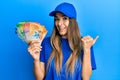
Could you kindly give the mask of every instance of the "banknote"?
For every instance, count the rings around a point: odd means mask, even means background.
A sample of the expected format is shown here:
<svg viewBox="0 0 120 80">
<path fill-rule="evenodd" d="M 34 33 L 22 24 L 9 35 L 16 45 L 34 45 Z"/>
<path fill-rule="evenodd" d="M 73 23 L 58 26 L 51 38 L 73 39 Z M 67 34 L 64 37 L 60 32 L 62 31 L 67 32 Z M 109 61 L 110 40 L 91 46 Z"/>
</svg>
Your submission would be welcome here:
<svg viewBox="0 0 120 80">
<path fill-rule="evenodd" d="M 40 24 L 41 23 L 33 22 L 19 22 L 17 25 L 17 29 L 16 30 L 18 37 L 29 44 L 31 41 L 35 40 L 39 40 L 40 41 L 40 45 L 41 44 L 47 33 L 48 32 L 46 28 L 44 28 L 46 27 Z"/>
</svg>

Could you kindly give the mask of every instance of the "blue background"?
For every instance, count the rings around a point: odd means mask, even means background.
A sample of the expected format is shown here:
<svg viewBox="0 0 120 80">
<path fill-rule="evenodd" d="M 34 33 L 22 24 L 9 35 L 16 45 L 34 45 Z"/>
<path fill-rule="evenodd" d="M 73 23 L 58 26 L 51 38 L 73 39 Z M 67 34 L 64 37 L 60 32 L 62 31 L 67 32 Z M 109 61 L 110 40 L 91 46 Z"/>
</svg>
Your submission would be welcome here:
<svg viewBox="0 0 120 80">
<path fill-rule="evenodd" d="M 57 5 L 64 1 L 72 3 L 75 7 L 78 13 L 77 20 L 80 27 L 81 34 L 84 36 L 89 34 L 93 37 L 94 37 L 99 34 L 99 38 L 94 46 L 95 57 L 97 66 L 97 70 L 93 71 L 92 75 L 91 80 L 120 80 L 120 29 L 120 0 L 1 0 L 0 3 L 0 80 L 35 80 L 35 78 L 33 72 L 33 60 L 32 58 L 27 51 L 27 49 L 28 45 L 18 38 L 18 37 L 15 33 L 15 28 L 17 23 L 21 21 L 33 21 L 38 22 L 46 26 L 48 32 L 47 36 L 50 36 L 53 26 L 53 18 L 49 16 L 48 17 L 49 12 L 53 10 Z"/>
</svg>

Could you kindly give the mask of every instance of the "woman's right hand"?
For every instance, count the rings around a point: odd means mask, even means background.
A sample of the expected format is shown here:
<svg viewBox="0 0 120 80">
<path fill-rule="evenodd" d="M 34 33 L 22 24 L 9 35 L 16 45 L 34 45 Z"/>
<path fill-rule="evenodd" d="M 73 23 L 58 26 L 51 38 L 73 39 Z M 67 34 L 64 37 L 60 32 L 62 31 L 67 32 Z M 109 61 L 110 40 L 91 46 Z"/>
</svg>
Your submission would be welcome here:
<svg viewBox="0 0 120 80">
<path fill-rule="evenodd" d="M 42 48 L 40 45 L 40 41 L 32 41 L 29 46 L 28 49 L 28 51 L 35 61 L 39 61 L 41 48 Z"/>
</svg>

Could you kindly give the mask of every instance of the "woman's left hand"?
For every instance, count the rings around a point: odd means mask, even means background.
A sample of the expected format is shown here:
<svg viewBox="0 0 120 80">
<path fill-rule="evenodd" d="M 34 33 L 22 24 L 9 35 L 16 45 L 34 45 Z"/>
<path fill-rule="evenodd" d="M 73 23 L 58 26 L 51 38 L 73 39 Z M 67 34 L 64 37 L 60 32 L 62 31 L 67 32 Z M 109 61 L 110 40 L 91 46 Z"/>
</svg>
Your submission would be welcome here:
<svg viewBox="0 0 120 80">
<path fill-rule="evenodd" d="M 86 49 L 90 49 L 92 45 L 94 45 L 96 41 L 99 37 L 100 36 L 95 36 L 97 37 L 93 39 L 92 37 L 88 35 L 88 36 L 83 37 L 81 40 L 82 40 L 83 48 Z"/>
</svg>

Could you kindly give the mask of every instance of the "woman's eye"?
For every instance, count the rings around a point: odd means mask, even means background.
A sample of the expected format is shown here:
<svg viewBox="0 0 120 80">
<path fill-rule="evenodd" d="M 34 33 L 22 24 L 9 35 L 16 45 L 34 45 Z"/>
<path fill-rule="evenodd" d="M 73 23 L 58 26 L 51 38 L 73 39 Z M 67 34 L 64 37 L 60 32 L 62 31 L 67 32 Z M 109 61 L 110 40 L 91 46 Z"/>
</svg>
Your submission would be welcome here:
<svg viewBox="0 0 120 80">
<path fill-rule="evenodd" d="M 67 17 L 63 17 L 63 20 L 68 20 L 68 18 Z"/>
</svg>

